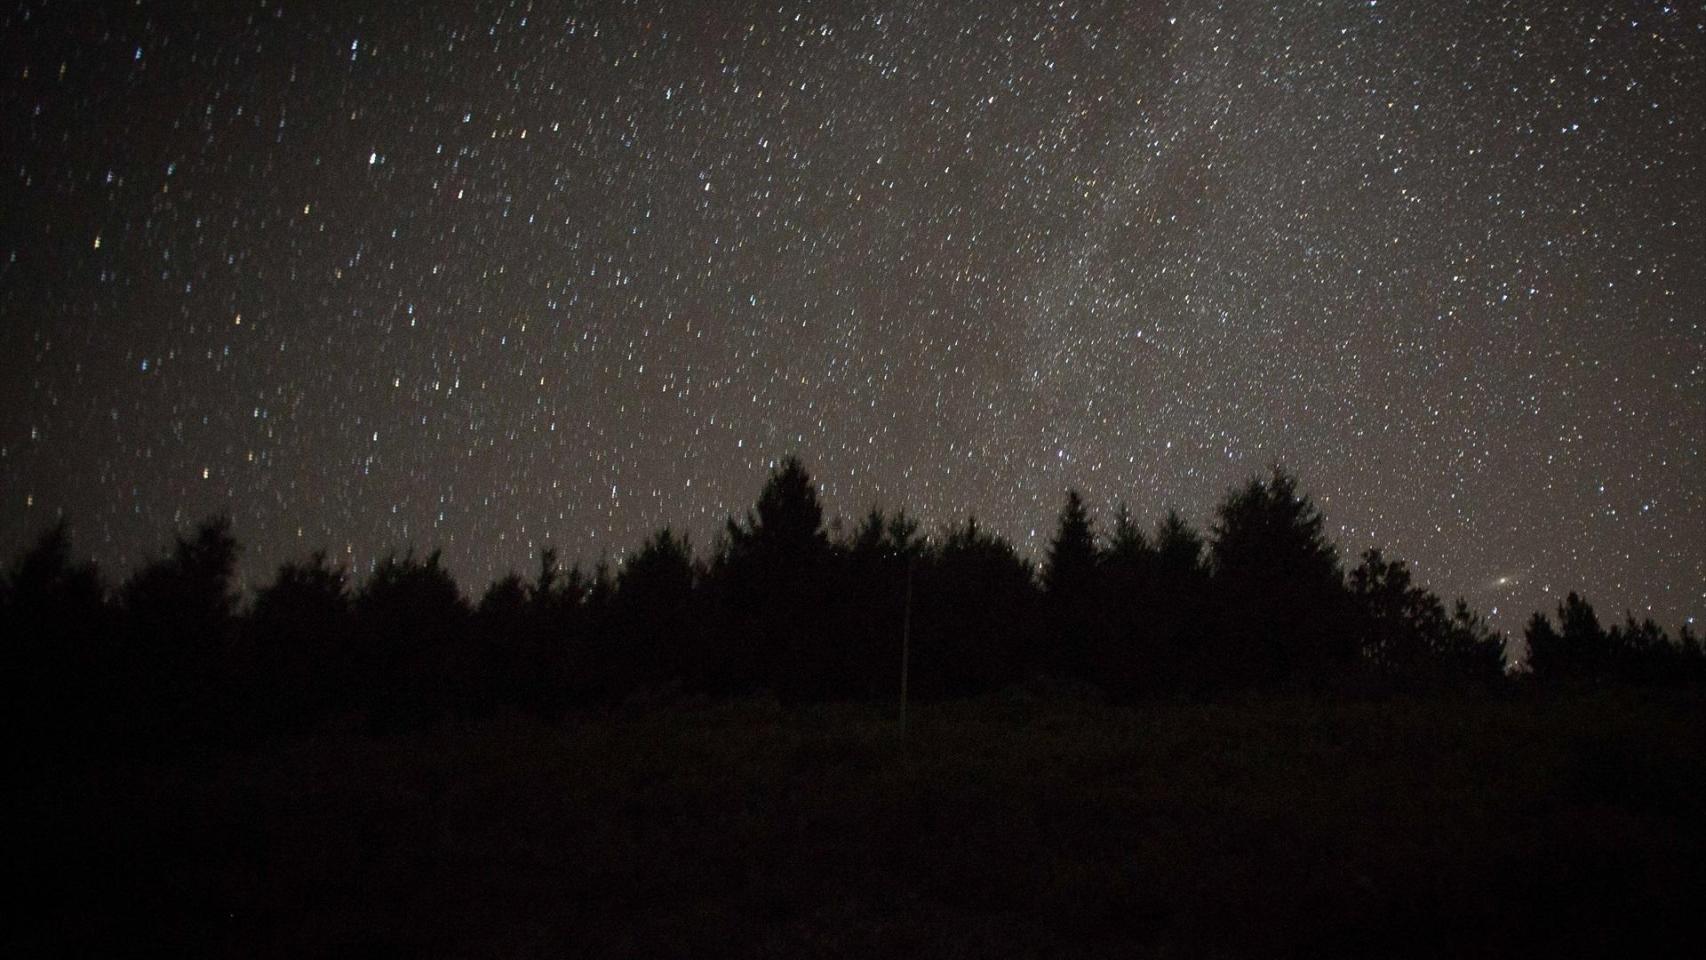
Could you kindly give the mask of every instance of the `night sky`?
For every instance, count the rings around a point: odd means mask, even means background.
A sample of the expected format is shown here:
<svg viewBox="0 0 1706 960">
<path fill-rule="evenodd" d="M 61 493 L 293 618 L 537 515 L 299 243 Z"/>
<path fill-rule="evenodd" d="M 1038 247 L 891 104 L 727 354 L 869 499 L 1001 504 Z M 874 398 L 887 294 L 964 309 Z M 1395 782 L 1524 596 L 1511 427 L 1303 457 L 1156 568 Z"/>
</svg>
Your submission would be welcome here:
<svg viewBox="0 0 1706 960">
<path fill-rule="evenodd" d="M 689 531 L 703 554 L 725 516 L 750 507 L 772 462 L 797 451 L 819 479 L 831 514 L 904 506 L 934 525 L 974 512 L 1039 557 L 1067 486 L 1079 486 L 1105 522 L 1120 499 L 1147 521 L 1173 505 L 1202 524 L 1227 486 L 1278 460 L 1300 476 L 1347 555 L 1380 544 L 1447 598 L 1462 595 L 1507 630 L 1573 587 L 1610 615 L 1650 613 L 1670 628 L 1706 610 L 1706 11 L 1701 4 L 1492 2 L 608 3 L 13 2 L 0 15 L 0 546 L 8 559 L 60 513 L 112 579 L 204 515 L 230 512 L 252 587 L 282 561 L 324 546 L 359 572 L 392 548 L 437 546 L 469 591 L 554 543 L 569 557 L 615 559 L 665 522 Z"/>
</svg>

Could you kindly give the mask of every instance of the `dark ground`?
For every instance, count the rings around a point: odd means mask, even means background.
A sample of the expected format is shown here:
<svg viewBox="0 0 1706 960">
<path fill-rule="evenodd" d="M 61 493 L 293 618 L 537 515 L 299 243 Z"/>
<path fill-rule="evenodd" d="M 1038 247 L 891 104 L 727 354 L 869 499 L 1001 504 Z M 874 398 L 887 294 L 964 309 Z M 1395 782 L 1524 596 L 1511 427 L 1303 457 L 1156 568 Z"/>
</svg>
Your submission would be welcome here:
<svg viewBox="0 0 1706 960">
<path fill-rule="evenodd" d="M 551 723 L 503 717 L 409 735 L 328 734 L 274 742 L 223 756 L 58 764 L 8 788 L 12 870 L 27 892 L 12 897 L 0 946 L 9 956 L 154 952 L 290 957 L 336 953 L 455 956 L 1261 956 L 1694 954 L 1706 925 L 1706 702 L 1699 693 L 1619 691 L 1550 697 L 1326 703 L 1297 699 L 1110 707 L 1081 700 L 1001 697 L 918 708 L 906 751 L 897 744 L 892 707 L 834 706 L 788 709 L 760 702 L 636 709 Z"/>
</svg>

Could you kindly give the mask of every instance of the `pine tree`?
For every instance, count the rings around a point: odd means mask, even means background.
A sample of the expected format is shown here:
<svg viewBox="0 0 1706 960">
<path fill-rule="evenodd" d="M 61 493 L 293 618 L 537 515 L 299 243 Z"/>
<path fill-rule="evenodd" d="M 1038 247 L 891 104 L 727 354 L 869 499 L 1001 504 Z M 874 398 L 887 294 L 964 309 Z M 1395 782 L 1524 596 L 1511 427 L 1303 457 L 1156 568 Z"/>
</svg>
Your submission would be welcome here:
<svg viewBox="0 0 1706 960">
<path fill-rule="evenodd" d="M 230 531 L 230 519 L 220 515 L 201 522 L 190 537 L 177 536 L 170 556 L 144 566 L 125 583 L 121 593 L 123 605 L 147 643 L 179 647 L 216 645 L 228 638 L 238 599 L 233 583 L 240 547 Z"/>
<path fill-rule="evenodd" d="M 1216 587 L 1221 595 L 1218 656 L 1229 677 L 1268 682 L 1295 676 L 1315 681 L 1356 661 L 1357 645 L 1335 546 L 1325 537 L 1323 516 L 1310 499 L 1297 491 L 1297 480 L 1276 465 L 1267 481 L 1255 478 L 1230 493 L 1219 506 L 1210 550 Z"/>
<path fill-rule="evenodd" d="M 1164 577 L 1176 579 L 1192 579 L 1200 577 L 1204 573 L 1203 564 L 1204 540 L 1180 515 L 1176 510 L 1170 510 L 1158 526 L 1153 541 L 1158 563 Z"/>
<path fill-rule="evenodd" d="M 322 549 L 304 560 L 282 563 L 273 581 L 257 592 L 248 620 L 248 632 L 252 641 L 255 669 L 272 701 L 272 722 L 291 727 L 315 721 L 343 695 L 351 667 L 349 655 L 351 597 L 346 569 L 332 563 Z"/>
<path fill-rule="evenodd" d="M 442 565 L 440 551 L 434 550 L 422 561 L 411 550 L 401 556 L 391 554 L 378 562 L 354 598 L 354 655 L 360 665 L 355 683 L 372 702 L 371 721 L 383 729 L 413 726 L 442 717 L 446 712 L 463 707 L 470 697 L 469 674 L 474 647 L 466 642 L 471 609 L 451 574 Z"/>
<path fill-rule="evenodd" d="M 1019 679 L 1045 663 L 1034 645 L 1032 620 L 1037 596 L 1034 567 L 1009 541 L 970 518 L 940 532 L 931 551 L 920 560 L 913 623 L 913 683 L 916 691 L 959 695 L 988 690 Z"/>
<path fill-rule="evenodd" d="M 740 689 L 766 689 L 783 696 L 805 696 L 833 682 L 834 651 L 828 650 L 826 632 L 811 628 L 830 598 L 833 554 L 815 484 L 797 457 L 788 457 L 771 472 L 752 511 L 741 521 L 729 518 L 707 584 L 719 607 L 720 659 L 728 674 L 719 684 Z"/>
<path fill-rule="evenodd" d="M 1106 553 L 1106 559 L 1112 562 L 1136 565 L 1146 564 L 1152 557 L 1154 551 L 1143 531 L 1137 526 L 1126 504 L 1121 501 L 1116 510 L 1113 528 Z"/>
<path fill-rule="evenodd" d="M 0 579 L 0 718 L 14 747 L 12 768 L 17 772 L 31 752 L 50 762 L 72 751 L 88 751 L 94 738 L 89 729 L 105 718 L 114 686 L 133 682 L 114 669 L 114 646 L 106 642 L 109 621 L 104 588 L 94 563 L 73 561 L 69 524 L 63 519 L 46 530 Z"/>
<path fill-rule="evenodd" d="M 1090 517 L 1079 491 L 1070 489 L 1059 516 L 1056 533 L 1050 542 L 1043 574 L 1043 582 L 1046 593 L 1053 598 L 1070 602 L 1080 597 L 1089 585 L 1098 561 L 1098 554 Z"/>
<path fill-rule="evenodd" d="M 1611 643 L 1591 604 L 1574 592 L 1570 592 L 1557 608 L 1558 626 L 1555 630 L 1542 614 L 1537 612 L 1531 620 L 1526 637 L 1528 645 L 1528 665 L 1535 678 L 1551 681 L 1580 681 L 1603 677 L 1611 666 Z"/>
</svg>

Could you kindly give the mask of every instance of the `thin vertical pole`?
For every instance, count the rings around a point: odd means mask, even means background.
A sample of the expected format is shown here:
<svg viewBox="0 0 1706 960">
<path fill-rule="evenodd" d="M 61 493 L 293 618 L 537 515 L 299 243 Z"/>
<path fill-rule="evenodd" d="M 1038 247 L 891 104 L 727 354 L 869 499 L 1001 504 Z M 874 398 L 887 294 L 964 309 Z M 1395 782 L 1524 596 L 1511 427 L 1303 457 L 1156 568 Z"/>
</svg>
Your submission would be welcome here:
<svg viewBox="0 0 1706 960">
<path fill-rule="evenodd" d="M 910 630 L 913 596 L 913 577 L 917 557 L 913 556 L 908 561 L 903 621 L 900 684 L 900 733 L 902 741 L 906 739 L 907 726 L 907 705 L 908 697 Z"/>
</svg>

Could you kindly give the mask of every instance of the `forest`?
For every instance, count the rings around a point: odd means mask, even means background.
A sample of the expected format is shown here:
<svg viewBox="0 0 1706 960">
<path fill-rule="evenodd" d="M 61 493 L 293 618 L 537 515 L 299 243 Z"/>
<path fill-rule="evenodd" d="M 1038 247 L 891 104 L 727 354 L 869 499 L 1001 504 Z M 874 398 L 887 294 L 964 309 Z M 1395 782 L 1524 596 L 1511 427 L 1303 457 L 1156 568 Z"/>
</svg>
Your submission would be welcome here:
<svg viewBox="0 0 1706 960">
<path fill-rule="evenodd" d="M 54 525 L 7 570 L 2 597 L 7 723 L 14 761 L 8 862 L 23 884 L 0 944 L 11 955 L 282 955 L 1211 956 L 1670 955 L 1704 935 L 1697 894 L 1706 882 L 1705 769 L 1700 761 L 1706 670 L 1698 637 L 1630 619 L 1608 626 L 1574 593 L 1509 645 L 1461 601 L 1449 604 L 1415 582 L 1406 563 L 1370 549 L 1347 568 L 1311 500 L 1281 468 L 1227 491 L 1205 532 L 1171 514 L 1146 527 L 1122 509 L 1102 528 L 1070 491 L 1040 565 L 972 518 L 927 535 L 904 513 L 873 510 L 852 525 L 828 524 L 807 470 L 787 459 L 702 558 L 671 528 L 658 531 L 616 568 L 567 566 L 545 549 L 532 576 L 504 576 L 471 601 L 434 553 L 391 555 L 358 581 L 323 553 L 288 561 L 249 598 L 233 586 L 239 546 L 226 519 L 208 519 L 113 587 L 75 553 L 67 524 Z"/>
<path fill-rule="evenodd" d="M 832 537 L 811 476 L 796 457 L 774 468 L 751 511 L 729 521 L 706 559 L 665 526 L 617 567 L 564 567 L 547 547 L 532 576 L 506 575 L 471 602 L 435 553 L 393 553 L 358 583 L 323 552 L 286 562 L 247 600 L 233 588 L 240 547 L 224 517 L 209 518 L 111 589 L 92 564 L 75 560 L 68 524 L 60 522 L 10 565 L 0 597 L 13 728 L 41 746 L 142 738 L 232 738 L 349 722 L 386 732 L 511 709 L 547 716 L 597 704 L 766 694 L 786 703 L 896 700 L 904 642 L 911 696 L 928 700 L 971 696 L 1029 682 L 1082 685 L 1117 702 L 1148 697 L 1208 698 L 1234 691 L 1289 689 L 1321 695 L 1494 690 L 1505 685 L 1696 684 L 1706 677 L 1701 642 L 1685 624 L 1674 639 L 1650 619 L 1603 626 L 1590 603 L 1571 592 L 1552 618 L 1536 612 L 1524 631 L 1520 657 L 1461 600 L 1450 605 L 1414 582 L 1406 564 L 1371 548 L 1349 567 L 1323 531 L 1323 515 L 1282 467 L 1226 492 L 1207 532 L 1195 530 L 1174 512 L 1146 528 L 1123 508 L 1099 531 L 1078 491 L 1068 491 L 1043 563 L 1035 564 L 973 517 L 927 536 L 904 511 L 873 510 Z"/>
</svg>

